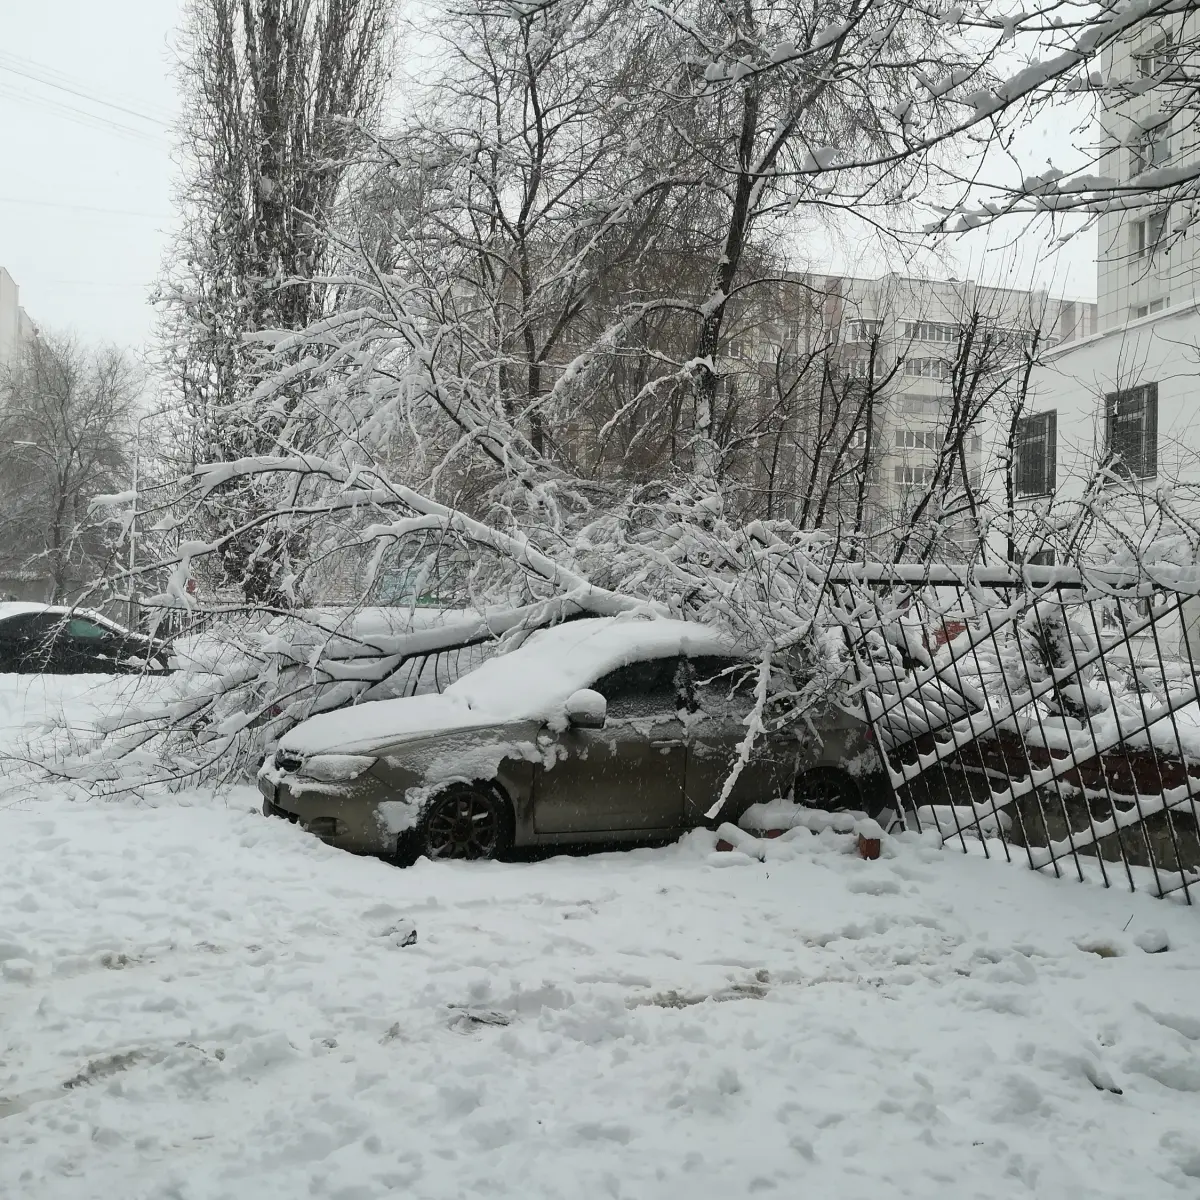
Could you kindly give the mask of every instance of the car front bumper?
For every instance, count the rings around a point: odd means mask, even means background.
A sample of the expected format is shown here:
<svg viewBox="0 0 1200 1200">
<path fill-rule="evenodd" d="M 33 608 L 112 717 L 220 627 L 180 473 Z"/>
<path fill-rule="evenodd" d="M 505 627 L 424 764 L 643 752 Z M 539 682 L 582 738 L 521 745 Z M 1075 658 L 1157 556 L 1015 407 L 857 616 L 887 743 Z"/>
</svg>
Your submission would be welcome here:
<svg viewBox="0 0 1200 1200">
<path fill-rule="evenodd" d="M 256 781 L 264 800 L 264 814 L 271 816 L 279 816 L 299 825 L 332 846 L 358 854 L 391 855 L 398 850 L 398 834 L 391 831 L 380 810 L 379 796 L 362 788 L 348 789 L 344 795 L 335 795 L 326 790 L 311 789 L 286 777 L 278 780 L 272 777 L 275 773 L 262 772 Z"/>
</svg>

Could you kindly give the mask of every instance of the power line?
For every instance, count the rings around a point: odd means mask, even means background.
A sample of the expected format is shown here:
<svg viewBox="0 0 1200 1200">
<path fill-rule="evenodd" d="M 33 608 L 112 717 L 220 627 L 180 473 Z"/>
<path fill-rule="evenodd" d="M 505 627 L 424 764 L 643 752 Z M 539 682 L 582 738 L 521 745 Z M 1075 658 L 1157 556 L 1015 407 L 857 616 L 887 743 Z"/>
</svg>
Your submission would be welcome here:
<svg viewBox="0 0 1200 1200">
<path fill-rule="evenodd" d="M 35 73 L 51 82 L 75 88 L 108 103 L 120 103 L 152 120 L 165 124 L 171 120 L 172 115 L 157 108 L 148 110 L 142 103 L 142 98 L 130 93 L 111 91 L 100 92 L 96 89 L 94 81 L 75 76 L 0 47 L 0 60 L 19 69 Z"/>
<path fill-rule="evenodd" d="M 157 118 L 120 104 L 102 98 L 94 93 L 53 80 L 11 64 L 12 56 L 0 53 L 0 58 L 8 58 L 9 62 L 0 61 L 0 69 L 36 82 L 45 86 L 65 92 L 93 103 L 157 125 L 164 129 L 170 129 L 170 124 Z"/>
<path fill-rule="evenodd" d="M 42 108 L 69 121 L 91 128 L 103 129 L 148 143 L 162 145 L 151 131 L 124 125 L 104 116 L 71 106 L 61 101 L 43 97 L 37 97 L 25 92 L 16 91 L 0 83 L 0 95 L 35 108 Z"/>
<path fill-rule="evenodd" d="M 46 207 L 111 215 L 165 220 L 171 219 L 169 214 L 154 213 L 115 209 L 94 206 L 34 199 L 25 199 L 0 196 L 0 203 L 37 207 Z"/>
</svg>

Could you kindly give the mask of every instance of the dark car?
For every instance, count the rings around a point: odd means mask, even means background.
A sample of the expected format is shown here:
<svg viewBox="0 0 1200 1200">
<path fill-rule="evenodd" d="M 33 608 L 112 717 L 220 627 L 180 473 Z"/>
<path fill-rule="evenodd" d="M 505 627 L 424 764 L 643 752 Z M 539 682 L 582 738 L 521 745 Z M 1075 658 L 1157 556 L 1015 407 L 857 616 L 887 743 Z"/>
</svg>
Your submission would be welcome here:
<svg viewBox="0 0 1200 1200">
<path fill-rule="evenodd" d="M 163 673 L 167 670 L 167 645 L 126 629 L 101 615 L 86 610 L 41 604 L 9 602 L 0 604 L 0 672 L 72 674 L 83 673 L 121 674 L 148 672 Z"/>
<path fill-rule="evenodd" d="M 533 633 L 519 649 L 494 657 L 437 695 L 362 704 L 310 718 L 289 731 L 258 774 L 267 812 L 297 821 L 329 843 L 361 853 L 439 858 L 490 858 L 512 847 L 585 842 L 642 842 L 666 839 L 707 821 L 746 737 L 746 719 L 755 707 L 756 667 L 721 633 L 690 621 L 592 618 Z M 788 796 L 824 807 L 877 812 L 888 797 L 866 721 L 836 706 L 762 735 L 717 815 L 734 821 L 754 802 Z"/>
</svg>

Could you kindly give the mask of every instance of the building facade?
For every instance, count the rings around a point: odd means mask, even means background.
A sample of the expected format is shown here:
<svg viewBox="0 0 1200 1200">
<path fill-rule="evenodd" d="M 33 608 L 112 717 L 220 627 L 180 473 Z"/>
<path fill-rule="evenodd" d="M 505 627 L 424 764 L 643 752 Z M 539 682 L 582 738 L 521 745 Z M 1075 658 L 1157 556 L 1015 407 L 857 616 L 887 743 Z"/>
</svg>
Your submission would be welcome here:
<svg viewBox="0 0 1200 1200">
<path fill-rule="evenodd" d="M 749 313 L 741 312 L 730 328 L 729 361 L 758 358 L 759 428 L 766 405 L 780 403 L 784 390 L 778 378 L 790 351 L 794 367 L 794 397 L 781 450 L 768 443 L 772 479 L 760 479 L 757 497 L 770 496 L 769 513 L 798 523 L 898 542 L 913 519 L 942 522 L 947 541 L 968 552 L 977 536 L 977 521 L 970 493 L 981 493 L 994 412 L 1017 402 L 1012 393 L 1025 377 L 1020 367 L 1038 347 L 1069 345 L 1096 334 L 1097 305 L 1051 297 L 1045 292 L 890 274 L 875 278 L 811 275 L 789 277 L 786 291 L 755 327 Z"/>
<path fill-rule="evenodd" d="M 1142 22 L 1134 35 L 1114 45 L 1105 55 L 1103 66 L 1111 94 L 1117 97 L 1102 113 L 1100 175 L 1125 185 L 1143 178 L 1148 184 L 1163 177 L 1164 171 L 1194 164 L 1200 155 L 1189 86 L 1182 90 L 1169 79 L 1185 46 L 1194 46 L 1200 33 L 1200 19 L 1191 11 L 1169 14 L 1154 23 Z M 1186 205 L 1142 203 L 1132 195 L 1131 207 L 1105 212 L 1099 219 L 1097 286 L 1101 332 L 1121 328 L 1133 321 L 1196 303 L 1200 281 L 1200 228 Z"/>
<path fill-rule="evenodd" d="M 1175 497 L 1194 505 L 1200 482 L 1200 228 L 1182 205 L 1156 205 L 1150 200 L 1100 217 L 1097 274 L 1099 328 L 1093 336 L 1052 350 L 1033 376 L 1028 413 L 1018 428 L 1012 463 L 1016 498 L 1022 512 L 1081 498 L 1089 488 L 1099 490 L 1115 519 L 1144 524 L 1147 503 L 1159 488 L 1182 486 Z M 1169 80 L 1181 46 L 1195 43 L 1200 24 L 1194 15 L 1170 14 L 1110 49 L 1103 65 L 1118 99 L 1101 118 L 1105 150 L 1100 173 L 1136 188 L 1138 178 L 1163 169 L 1193 164 L 1200 158 L 1191 111 L 1173 112 L 1177 89 Z"/>
<path fill-rule="evenodd" d="M 0 265 L 0 366 L 6 365 L 15 357 L 24 341 L 33 335 L 33 324 L 19 303 L 19 288 L 7 270 Z"/>
</svg>

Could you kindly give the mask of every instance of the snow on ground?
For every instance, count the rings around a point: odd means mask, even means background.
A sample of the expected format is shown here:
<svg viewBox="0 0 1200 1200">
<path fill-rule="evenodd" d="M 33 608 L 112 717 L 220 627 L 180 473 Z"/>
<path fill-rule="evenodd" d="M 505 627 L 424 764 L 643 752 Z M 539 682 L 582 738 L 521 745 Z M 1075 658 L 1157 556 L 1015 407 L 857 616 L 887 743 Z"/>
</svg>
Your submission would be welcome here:
<svg viewBox="0 0 1200 1200">
<path fill-rule="evenodd" d="M 801 832 L 757 858 L 713 851 L 714 835 L 696 832 L 671 848 L 501 864 L 421 864 L 408 871 L 336 852 L 283 821 L 263 819 L 248 789 L 224 799 L 199 793 L 146 805 L 47 801 L 0 804 L 0 1196 L 34 1200 L 255 1200 L 502 1197 L 667 1200 L 781 1195 L 850 1199 L 1196 1197 L 1200 1192 L 1200 943 L 1194 911 L 941 850 L 915 836 L 886 840 L 880 861 L 858 860 L 847 835 Z"/>
<path fill-rule="evenodd" d="M 26 674 L 0 673 L 0 805 L 6 781 L 5 776 L 14 766 L 9 756 L 36 761 L 90 740 L 95 736 L 96 722 L 127 705 L 145 705 L 168 684 L 164 677 L 132 675 L 116 676 L 93 674 Z"/>
</svg>

